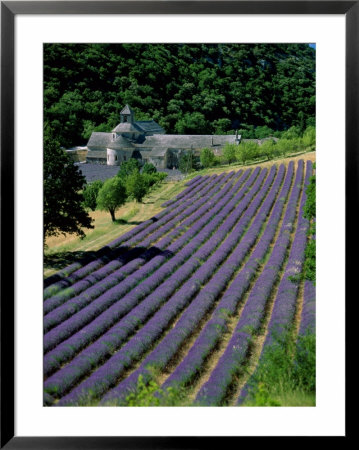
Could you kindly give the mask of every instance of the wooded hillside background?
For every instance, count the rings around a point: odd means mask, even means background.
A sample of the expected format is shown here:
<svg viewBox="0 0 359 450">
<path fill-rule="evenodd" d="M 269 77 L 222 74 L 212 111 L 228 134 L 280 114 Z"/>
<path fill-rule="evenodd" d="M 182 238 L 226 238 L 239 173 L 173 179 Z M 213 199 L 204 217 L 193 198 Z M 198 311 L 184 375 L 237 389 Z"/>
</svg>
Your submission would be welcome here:
<svg viewBox="0 0 359 450">
<path fill-rule="evenodd" d="M 307 44 L 44 44 L 44 120 L 62 146 L 85 145 L 93 131 L 110 131 L 120 122 L 119 114 L 124 105 L 128 104 L 134 109 L 136 120 L 156 120 L 169 134 L 228 134 L 239 128 L 242 137 L 255 137 L 255 128 L 265 126 L 275 131 L 284 130 L 296 125 L 302 130 L 311 125 L 315 125 L 315 50 Z"/>
</svg>

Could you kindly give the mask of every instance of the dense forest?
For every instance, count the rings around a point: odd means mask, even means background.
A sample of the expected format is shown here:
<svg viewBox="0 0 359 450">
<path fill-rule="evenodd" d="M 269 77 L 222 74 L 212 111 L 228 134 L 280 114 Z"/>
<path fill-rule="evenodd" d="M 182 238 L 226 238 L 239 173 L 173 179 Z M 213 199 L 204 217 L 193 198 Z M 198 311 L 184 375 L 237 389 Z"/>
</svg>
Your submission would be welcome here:
<svg viewBox="0 0 359 450">
<path fill-rule="evenodd" d="M 315 125 L 315 50 L 306 44 L 44 44 L 44 120 L 62 146 L 85 145 L 93 131 L 111 131 L 119 121 L 119 113 L 125 104 L 130 104 L 135 112 L 136 120 L 155 119 L 168 133 L 181 134 L 221 134 L 232 133 L 238 128 L 243 137 L 255 137 L 255 127 L 267 127 L 275 131 L 285 130 L 292 126 L 297 126 L 303 130 L 308 126 Z"/>
</svg>

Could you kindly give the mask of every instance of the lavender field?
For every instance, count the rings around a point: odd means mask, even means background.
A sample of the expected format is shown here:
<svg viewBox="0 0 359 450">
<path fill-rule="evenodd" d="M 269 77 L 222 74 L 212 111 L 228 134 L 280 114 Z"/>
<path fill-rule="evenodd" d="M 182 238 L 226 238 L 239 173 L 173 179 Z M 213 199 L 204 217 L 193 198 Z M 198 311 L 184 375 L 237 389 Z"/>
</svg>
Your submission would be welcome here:
<svg viewBox="0 0 359 450">
<path fill-rule="evenodd" d="M 289 329 L 299 335 L 315 331 L 315 290 L 311 282 L 301 280 L 309 223 L 302 215 L 306 197 L 305 189 L 313 170 L 311 161 L 301 161 L 284 165 L 244 170 L 218 175 L 194 177 L 177 197 L 165 203 L 163 211 L 115 240 L 92 255 L 91 259 L 79 261 L 44 280 L 44 404 L 48 406 L 104 406 L 129 405 L 144 386 L 155 386 L 154 398 L 160 403 L 167 392 L 178 392 L 186 406 L 240 406 L 247 393 L 249 380 L 266 347 L 271 345 L 275 336 Z"/>
</svg>

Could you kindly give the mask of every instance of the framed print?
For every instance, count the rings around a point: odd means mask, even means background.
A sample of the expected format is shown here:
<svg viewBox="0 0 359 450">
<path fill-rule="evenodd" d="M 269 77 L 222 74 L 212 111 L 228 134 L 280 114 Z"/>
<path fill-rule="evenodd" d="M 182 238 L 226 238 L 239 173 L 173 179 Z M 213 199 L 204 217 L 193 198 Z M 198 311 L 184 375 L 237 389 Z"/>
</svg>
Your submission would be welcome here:
<svg viewBox="0 0 359 450">
<path fill-rule="evenodd" d="M 353 291 L 351 272 L 356 237 L 355 222 L 350 216 L 358 196 L 358 60 L 359 5 L 357 1 L 280 2 L 200 1 L 1 2 L 1 448 L 197 448 L 218 441 L 250 436 L 346 436 L 345 295 Z"/>
</svg>

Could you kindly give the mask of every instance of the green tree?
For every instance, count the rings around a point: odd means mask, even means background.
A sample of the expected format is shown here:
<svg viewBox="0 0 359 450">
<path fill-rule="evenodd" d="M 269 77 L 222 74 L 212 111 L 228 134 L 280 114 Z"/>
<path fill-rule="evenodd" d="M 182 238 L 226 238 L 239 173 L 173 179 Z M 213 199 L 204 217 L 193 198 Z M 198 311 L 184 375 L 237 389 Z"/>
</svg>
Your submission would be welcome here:
<svg viewBox="0 0 359 450">
<path fill-rule="evenodd" d="M 293 152 L 292 140 L 290 139 L 280 138 L 277 143 L 276 146 L 277 149 L 279 154 L 283 156 L 284 156 L 289 153 Z"/>
<path fill-rule="evenodd" d="M 301 137 L 304 134 L 306 126 L 305 125 L 305 115 L 303 111 L 299 111 L 298 116 L 299 123 L 298 126 Z"/>
<path fill-rule="evenodd" d="M 189 173 L 195 170 L 197 166 L 197 163 L 195 155 L 193 150 L 192 149 L 181 153 L 178 160 L 179 160 L 179 170 L 183 173 Z"/>
<path fill-rule="evenodd" d="M 258 139 L 263 139 L 269 137 L 273 135 L 273 129 L 272 129 L 267 126 L 258 126 L 255 130 L 255 137 Z"/>
<path fill-rule="evenodd" d="M 134 172 L 139 171 L 140 169 L 140 163 L 137 159 L 133 158 L 131 158 L 127 161 L 123 161 L 120 166 L 120 168 L 117 174 L 118 177 L 125 181 L 126 178 Z"/>
<path fill-rule="evenodd" d="M 271 139 L 270 139 L 263 142 L 260 147 L 260 151 L 261 155 L 267 158 L 267 160 L 268 160 L 272 159 L 275 155 L 275 146 L 276 146 L 275 142 Z"/>
<path fill-rule="evenodd" d="M 146 192 L 150 192 L 151 187 L 159 184 L 167 177 L 167 173 L 161 172 L 157 172 L 153 173 L 142 173 L 141 175 L 144 183 L 146 187 Z"/>
<path fill-rule="evenodd" d="M 243 142 L 243 141 L 237 146 L 236 151 L 236 158 L 244 165 L 247 161 L 252 160 L 259 156 L 259 152 L 260 148 L 258 144 L 255 142 Z"/>
<path fill-rule="evenodd" d="M 89 208 L 93 211 L 95 211 L 97 206 L 97 198 L 99 191 L 102 187 L 104 183 L 100 180 L 96 180 L 92 182 L 88 184 L 87 184 L 83 192 L 84 202 L 85 207 Z"/>
<path fill-rule="evenodd" d="M 284 132 L 283 132 L 281 137 L 284 139 L 289 139 L 300 138 L 301 136 L 301 132 L 300 128 L 296 126 L 292 126 L 287 130 Z"/>
<path fill-rule="evenodd" d="M 311 150 L 315 150 L 316 144 L 316 131 L 315 127 L 311 126 L 308 126 L 303 135 L 303 144 L 306 149 Z"/>
<path fill-rule="evenodd" d="M 223 149 L 222 153 L 224 161 L 228 163 L 229 164 L 236 161 L 236 148 L 237 146 L 233 144 L 226 143 Z"/>
<path fill-rule="evenodd" d="M 133 197 L 137 202 L 142 202 L 143 197 L 147 194 L 148 190 L 148 187 L 147 187 L 143 177 L 138 171 L 133 171 L 126 179 L 126 188 L 127 194 L 129 197 Z"/>
<path fill-rule="evenodd" d="M 97 205 L 99 209 L 104 210 L 108 210 L 110 213 L 112 221 L 115 221 L 115 211 L 126 202 L 127 195 L 125 186 L 122 180 L 118 177 L 114 177 L 105 181 L 102 187 L 99 191 L 97 198 Z"/>
<path fill-rule="evenodd" d="M 205 148 L 201 150 L 200 155 L 200 161 L 202 166 L 206 168 L 211 167 L 213 166 L 215 162 L 215 158 L 214 154 L 212 150 L 208 148 Z"/>
<path fill-rule="evenodd" d="M 238 130 L 238 134 L 241 135 L 242 139 L 254 139 L 256 138 L 254 126 L 252 125 L 248 125 L 242 124 L 242 128 Z"/>
<path fill-rule="evenodd" d="M 146 174 L 144 173 L 151 174 L 156 173 L 157 171 L 156 167 L 151 163 L 148 163 L 146 162 L 143 167 L 142 170 L 142 174 Z"/>
<path fill-rule="evenodd" d="M 186 113 L 176 124 L 175 129 L 178 134 L 205 134 L 208 130 L 208 124 L 203 113 L 197 112 L 196 111 L 192 113 Z"/>
<path fill-rule="evenodd" d="M 223 119 L 218 119 L 213 121 L 214 134 L 224 134 L 231 129 L 231 120 L 227 118 L 221 118 Z"/>
<path fill-rule="evenodd" d="M 85 178 L 73 163 L 70 158 L 60 147 L 59 143 L 54 140 L 48 127 L 45 127 L 44 134 L 44 212 L 44 239 L 50 236 L 56 236 L 60 234 L 71 233 L 84 237 L 85 234 L 82 228 L 94 228 L 92 224 L 92 220 L 83 207 L 83 196 L 81 192 L 86 184 Z"/>
</svg>

